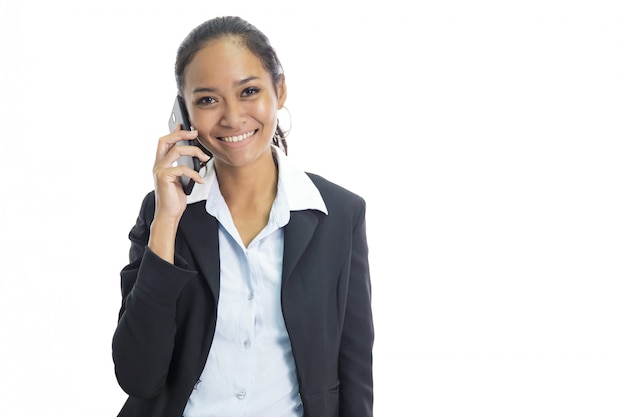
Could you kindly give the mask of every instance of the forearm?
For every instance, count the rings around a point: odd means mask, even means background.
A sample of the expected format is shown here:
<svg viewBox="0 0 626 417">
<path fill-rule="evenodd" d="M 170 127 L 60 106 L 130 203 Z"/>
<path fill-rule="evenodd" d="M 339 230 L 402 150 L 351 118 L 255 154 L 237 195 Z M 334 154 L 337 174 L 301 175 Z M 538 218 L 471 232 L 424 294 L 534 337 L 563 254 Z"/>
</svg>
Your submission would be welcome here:
<svg viewBox="0 0 626 417">
<path fill-rule="evenodd" d="M 175 242 L 179 221 L 179 219 L 163 218 L 156 216 L 150 227 L 150 236 L 148 246 L 153 253 L 164 260 L 174 265 L 175 253 Z"/>
<path fill-rule="evenodd" d="M 126 297 L 118 325 L 113 338 L 113 359 L 119 384 L 128 394 L 136 397 L 145 398 L 156 395 L 165 383 L 174 346 L 176 331 L 176 303 L 180 293 L 186 284 L 197 273 L 174 266 L 160 258 L 150 250 L 146 250 L 138 270 L 122 272 L 125 274 L 137 274 L 136 282 Z"/>
</svg>

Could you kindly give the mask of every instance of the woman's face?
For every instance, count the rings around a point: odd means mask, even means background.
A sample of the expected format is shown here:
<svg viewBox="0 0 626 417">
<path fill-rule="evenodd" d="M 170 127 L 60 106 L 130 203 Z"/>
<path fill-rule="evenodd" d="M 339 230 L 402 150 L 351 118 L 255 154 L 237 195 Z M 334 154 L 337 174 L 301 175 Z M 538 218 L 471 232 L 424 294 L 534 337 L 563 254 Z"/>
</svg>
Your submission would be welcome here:
<svg viewBox="0 0 626 417">
<path fill-rule="evenodd" d="M 247 166 L 258 160 L 261 155 L 270 152 L 270 146 L 277 124 L 277 112 L 283 105 L 287 94 L 283 79 L 275 89 L 270 75 L 259 59 L 244 46 L 231 39 L 225 38 L 212 41 L 199 50 L 185 70 L 184 96 L 192 126 L 199 131 L 199 141 L 214 154 L 217 164 L 223 163 L 235 167 Z"/>
</svg>

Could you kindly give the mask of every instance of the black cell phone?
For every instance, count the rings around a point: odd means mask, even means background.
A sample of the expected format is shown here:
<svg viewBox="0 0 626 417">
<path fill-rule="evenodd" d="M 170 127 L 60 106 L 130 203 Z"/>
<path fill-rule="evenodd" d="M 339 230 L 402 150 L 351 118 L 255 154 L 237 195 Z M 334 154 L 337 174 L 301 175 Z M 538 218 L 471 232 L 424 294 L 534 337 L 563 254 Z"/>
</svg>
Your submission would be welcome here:
<svg viewBox="0 0 626 417">
<path fill-rule="evenodd" d="M 187 130 L 191 130 L 191 126 L 185 104 L 184 100 L 181 96 L 177 96 L 173 106 L 169 121 L 169 128 L 171 133 L 175 129 L 177 125 L 182 125 L 182 129 Z M 190 156 L 182 156 L 177 160 L 177 165 L 185 165 L 193 169 L 198 172 L 201 168 L 203 166 L 198 158 Z M 180 179 L 183 189 L 186 195 L 190 195 L 195 183 L 194 180 L 185 176 L 181 176 Z M 181 140 L 175 145 L 199 146 L 197 139 L 192 140 Z"/>
</svg>

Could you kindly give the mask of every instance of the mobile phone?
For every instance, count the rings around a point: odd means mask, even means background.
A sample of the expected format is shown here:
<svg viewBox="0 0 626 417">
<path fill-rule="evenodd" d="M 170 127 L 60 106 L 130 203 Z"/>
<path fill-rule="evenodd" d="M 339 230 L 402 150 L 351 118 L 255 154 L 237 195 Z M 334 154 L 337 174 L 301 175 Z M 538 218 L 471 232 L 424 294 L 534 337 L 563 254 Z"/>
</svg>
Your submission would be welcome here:
<svg viewBox="0 0 626 417">
<path fill-rule="evenodd" d="M 182 125 L 182 129 L 187 130 L 191 130 L 191 126 L 183 97 L 178 95 L 174 103 L 169 120 L 169 126 L 170 132 L 174 131 L 177 125 Z M 187 156 L 181 156 L 177 161 L 177 165 L 185 165 L 199 172 L 202 166 L 200 161 L 197 157 Z M 183 189 L 186 195 L 190 195 L 196 181 L 188 177 L 181 176 L 180 179 Z M 182 140 L 176 143 L 176 145 L 198 146 L 198 142 L 196 138 L 193 140 Z"/>
</svg>

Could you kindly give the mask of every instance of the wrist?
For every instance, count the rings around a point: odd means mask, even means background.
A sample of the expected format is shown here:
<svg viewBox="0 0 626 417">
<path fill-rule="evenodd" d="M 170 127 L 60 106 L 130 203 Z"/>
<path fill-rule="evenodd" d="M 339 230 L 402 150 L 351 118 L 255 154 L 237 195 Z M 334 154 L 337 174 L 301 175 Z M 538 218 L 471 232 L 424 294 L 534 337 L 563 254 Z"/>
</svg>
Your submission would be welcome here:
<svg viewBox="0 0 626 417">
<path fill-rule="evenodd" d="M 148 242 L 148 246 L 156 255 L 173 264 L 174 260 L 175 245 L 176 233 L 178 228 L 179 218 L 166 217 L 156 215 L 150 227 L 150 237 Z"/>
</svg>

